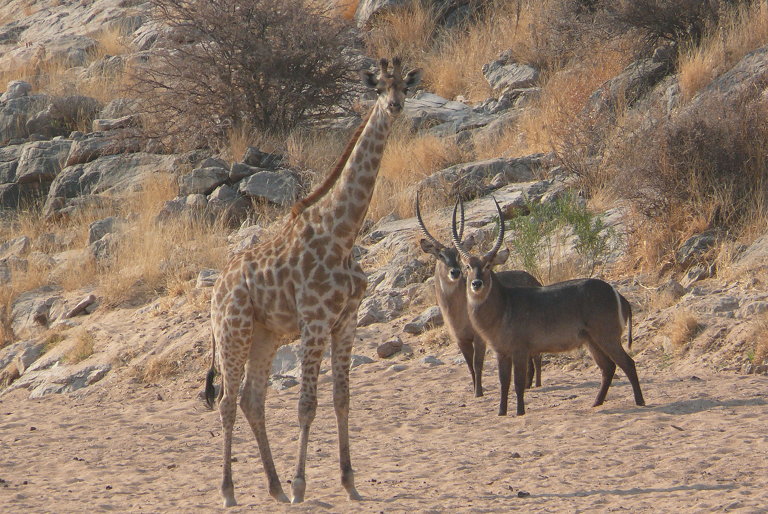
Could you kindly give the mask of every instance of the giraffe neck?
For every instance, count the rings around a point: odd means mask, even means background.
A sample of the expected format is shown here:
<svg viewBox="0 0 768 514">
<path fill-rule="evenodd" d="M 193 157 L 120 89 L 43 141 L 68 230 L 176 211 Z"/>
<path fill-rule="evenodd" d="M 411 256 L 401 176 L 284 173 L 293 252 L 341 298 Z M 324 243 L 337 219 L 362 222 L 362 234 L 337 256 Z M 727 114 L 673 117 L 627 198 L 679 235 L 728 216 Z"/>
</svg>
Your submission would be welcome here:
<svg viewBox="0 0 768 514">
<path fill-rule="evenodd" d="M 351 153 L 338 181 L 330 194 L 312 208 L 315 212 L 309 217 L 312 222 L 319 219 L 325 231 L 332 234 L 337 242 L 351 249 L 365 218 L 372 196 L 386 141 L 392 126 L 392 119 L 377 102 Z"/>
</svg>

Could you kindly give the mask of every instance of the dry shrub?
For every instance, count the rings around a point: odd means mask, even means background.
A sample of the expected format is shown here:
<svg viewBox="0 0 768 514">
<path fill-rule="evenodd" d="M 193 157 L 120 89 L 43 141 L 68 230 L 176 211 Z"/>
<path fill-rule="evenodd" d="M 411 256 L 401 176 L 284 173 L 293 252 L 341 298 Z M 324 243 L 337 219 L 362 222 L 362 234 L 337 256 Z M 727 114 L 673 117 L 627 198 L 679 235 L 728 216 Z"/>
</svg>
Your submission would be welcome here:
<svg viewBox="0 0 768 514">
<path fill-rule="evenodd" d="M 356 11 L 358 7 L 359 0 L 335 0 L 336 7 L 338 15 L 344 19 L 350 21 L 354 20 Z"/>
<path fill-rule="evenodd" d="M 75 364 L 84 360 L 91 356 L 94 352 L 94 345 L 95 339 L 93 335 L 84 328 L 81 328 L 71 334 L 75 341 L 64 357 L 65 361 L 71 364 Z"/>
<path fill-rule="evenodd" d="M 762 2 L 757 2 L 751 5 L 740 5 L 736 8 L 726 11 L 720 18 L 719 23 L 711 28 L 699 45 L 689 45 L 681 55 L 678 67 L 680 88 L 684 99 L 689 100 L 701 89 L 715 78 L 729 69 L 748 53 L 768 43 L 768 6 Z"/>
<path fill-rule="evenodd" d="M 421 56 L 429 50 L 433 43 L 433 39 L 436 33 L 436 15 L 433 4 L 427 0 L 413 0 L 397 8 L 389 10 L 377 16 L 370 31 L 365 34 L 365 43 L 370 55 L 381 57 L 400 56 L 407 65 L 420 66 Z"/>
<path fill-rule="evenodd" d="M 180 372 L 181 368 L 180 360 L 178 356 L 173 354 L 163 354 L 150 357 L 144 366 L 137 370 L 139 380 L 145 383 L 152 383 L 175 376 Z"/>
<path fill-rule="evenodd" d="M 684 351 L 687 344 L 692 341 L 701 330 L 702 326 L 698 321 L 695 315 L 691 312 L 687 310 L 680 310 L 675 312 L 672 318 L 665 326 L 664 331 L 669 338 L 672 346 L 680 352 Z"/>
<path fill-rule="evenodd" d="M 132 93 L 139 98 L 147 119 L 154 121 L 154 125 L 145 126 L 149 136 L 157 137 L 170 148 L 223 147 L 229 131 L 242 127 L 283 132 L 308 119 L 328 116 L 349 98 L 350 62 L 343 51 L 349 40 L 348 23 L 333 14 L 333 6 L 312 0 L 252 0 L 225 0 L 217 3 L 204 0 L 153 0 L 155 20 L 168 26 L 172 34 L 167 45 L 155 48 L 148 64 L 136 69 L 133 76 Z"/>
<path fill-rule="evenodd" d="M 464 161 L 466 156 L 453 141 L 429 135 L 417 135 L 399 123 L 391 135 L 385 149 L 380 171 L 377 179 L 373 197 L 369 209 L 369 217 L 376 221 L 389 214 L 393 214 L 400 218 L 413 216 L 415 193 L 414 186 L 421 180 L 446 167 Z M 424 202 L 428 203 L 432 200 L 428 197 Z"/>
<path fill-rule="evenodd" d="M 171 288 L 179 294 L 179 282 L 189 283 L 203 267 L 222 268 L 227 247 L 224 240 L 225 228 L 218 222 L 211 222 L 203 217 L 195 218 L 180 217 L 158 222 L 155 216 L 164 202 L 176 195 L 175 179 L 169 176 L 164 178 L 158 177 L 147 183 L 143 191 L 125 200 L 125 210 L 136 214 L 131 227 L 121 237 L 110 262 L 98 271 L 98 292 L 103 296 L 105 305 L 118 305 L 124 303 L 142 302 L 153 296 L 166 292 Z"/>
</svg>

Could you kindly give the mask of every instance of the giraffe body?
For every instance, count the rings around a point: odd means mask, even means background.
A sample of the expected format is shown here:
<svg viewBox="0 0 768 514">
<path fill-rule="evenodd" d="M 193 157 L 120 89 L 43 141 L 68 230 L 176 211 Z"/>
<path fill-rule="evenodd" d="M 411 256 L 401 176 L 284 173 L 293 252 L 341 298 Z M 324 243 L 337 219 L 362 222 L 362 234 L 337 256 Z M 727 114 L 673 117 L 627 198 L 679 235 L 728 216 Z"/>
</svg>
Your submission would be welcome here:
<svg viewBox="0 0 768 514">
<path fill-rule="evenodd" d="M 292 485 L 292 502 L 303 502 L 306 484 L 305 471 L 309 431 L 317 407 L 317 383 L 322 356 L 329 343 L 331 347 L 335 408 L 339 437 L 339 459 L 342 483 L 351 499 L 361 499 L 355 488 L 349 448 L 348 424 L 349 406 L 349 368 L 358 310 L 367 282 L 364 272 L 351 255 L 352 246 L 368 209 L 385 144 L 394 117 L 401 111 L 407 89 L 419 82 L 420 70 L 412 71 L 403 77 L 399 60 L 395 59 L 393 72 L 389 74 L 387 61 L 382 59 L 380 75 L 363 74 L 364 82 L 377 90 L 378 99 L 357 138 L 335 184 L 328 195 L 310 195 L 314 204 L 305 201 L 293 214 L 284 232 L 233 257 L 214 286 L 211 311 L 214 364 L 206 382 L 206 394 L 211 404 L 213 369 L 218 368 L 223 376 L 219 402 L 224 438 L 224 466 L 221 490 L 225 506 L 236 505 L 231 472 L 231 441 L 236 412 L 238 389 L 243 384 L 240 404 L 257 440 L 271 495 L 279 501 L 288 501 L 274 466 L 265 426 L 265 400 L 272 361 L 277 350 L 287 337 L 300 335 L 302 350 L 302 376 L 298 412 L 300 431 L 298 463 Z"/>
</svg>

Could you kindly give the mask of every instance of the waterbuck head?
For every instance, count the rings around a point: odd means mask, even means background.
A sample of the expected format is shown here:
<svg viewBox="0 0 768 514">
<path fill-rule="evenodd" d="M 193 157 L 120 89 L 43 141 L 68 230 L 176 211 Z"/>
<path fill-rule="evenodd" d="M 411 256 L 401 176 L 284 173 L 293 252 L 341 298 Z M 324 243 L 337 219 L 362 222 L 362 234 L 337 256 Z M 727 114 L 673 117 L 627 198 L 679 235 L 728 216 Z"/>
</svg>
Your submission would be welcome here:
<svg viewBox="0 0 768 514">
<path fill-rule="evenodd" d="M 452 238 L 454 246 L 458 252 L 465 267 L 467 286 L 467 292 L 469 300 L 480 302 L 487 298 L 492 286 L 492 270 L 493 266 L 501 264 L 507 260 L 510 252 L 506 249 L 501 250 L 505 231 L 502 212 L 498 202 L 494 199 L 499 217 L 499 229 L 498 236 L 493 248 L 482 257 L 472 256 L 462 244 L 460 236 L 457 232 L 456 225 L 456 219 L 458 204 L 454 209 L 452 220 Z"/>
<path fill-rule="evenodd" d="M 444 245 L 431 235 L 427 229 L 422 218 L 420 210 L 419 194 L 417 191 L 416 200 L 416 216 L 420 227 L 425 237 L 420 240 L 420 245 L 423 251 L 435 257 L 436 259 L 435 277 L 447 286 L 455 286 L 462 280 L 462 265 L 460 261 L 458 251 L 453 247 L 449 247 Z M 462 203 L 461 208 L 461 219 L 458 237 L 460 241 L 463 235 L 464 221 L 464 212 Z M 469 247 L 474 243 L 474 238 L 468 238 L 468 240 L 463 242 L 465 247 Z M 458 199 L 456 204 L 459 205 Z"/>
<path fill-rule="evenodd" d="M 389 72 L 389 63 L 387 59 L 380 59 L 380 67 L 378 75 L 370 71 L 361 71 L 361 77 L 364 85 L 376 91 L 380 105 L 390 116 L 397 116 L 402 111 L 407 93 L 421 81 L 422 69 L 414 69 L 403 75 L 401 58 L 395 56 L 392 63 L 394 68 Z"/>
</svg>

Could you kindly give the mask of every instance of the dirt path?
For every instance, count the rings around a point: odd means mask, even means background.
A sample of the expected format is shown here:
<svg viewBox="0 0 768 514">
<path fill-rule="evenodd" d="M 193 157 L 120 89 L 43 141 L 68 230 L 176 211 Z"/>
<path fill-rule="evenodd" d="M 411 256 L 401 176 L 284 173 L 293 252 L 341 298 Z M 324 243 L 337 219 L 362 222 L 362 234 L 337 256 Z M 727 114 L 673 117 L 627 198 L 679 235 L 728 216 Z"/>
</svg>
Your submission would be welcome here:
<svg viewBox="0 0 768 514">
<path fill-rule="evenodd" d="M 635 407 L 627 380 L 615 381 L 603 408 L 589 408 L 600 383 L 596 369 L 583 374 L 545 369 L 544 387 L 527 395 L 528 414 L 522 418 L 496 416 L 498 389 L 492 363 L 486 374 L 487 395 L 479 400 L 470 396 L 466 369 L 455 363 L 432 367 L 411 360 L 404 371 L 393 371 L 390 363 L 378 362 L 353 369 L 352 448 L 358 488 L 366 501 L 348 502 L 339 483 L 335 428 L 328 376 L 323 377 L 319 410 L 310 439 L 307 502 L 298 508 L 278 505 L 268 495 L 255 441 L 241 414 L 236 427 L 234 477 L 239 507 L 227 511 L 356 512 L 434 512 L 453 511 L 598 512 L 765 511 L 768 500 L 768 377 L 722 375 L 676 376 L 671 372 L 640 372 L 648 407 Z M 0 398 L 0 512 L 56 512 L 111 511 L 196 512 L 222 510 L 217 489 L 220 478 L 220 429 L 217 414 L 205 411 L 197 397 L 201 381 L 183 380 L 165 388 L 124 383 L 119 389 L 95 386 L 82 395 L 58 395 L 29 401 L 22 390 Z M 298 434 L 295 409 L 297 388 L 282 392 L 270 391 L 267 421 L 278 470 L 284 482 L 292 476 Z"/>
</svg>

